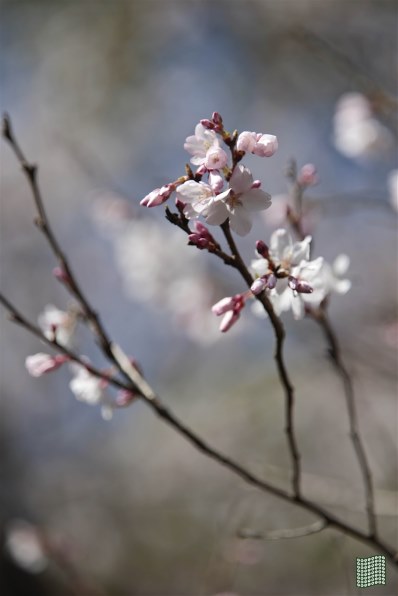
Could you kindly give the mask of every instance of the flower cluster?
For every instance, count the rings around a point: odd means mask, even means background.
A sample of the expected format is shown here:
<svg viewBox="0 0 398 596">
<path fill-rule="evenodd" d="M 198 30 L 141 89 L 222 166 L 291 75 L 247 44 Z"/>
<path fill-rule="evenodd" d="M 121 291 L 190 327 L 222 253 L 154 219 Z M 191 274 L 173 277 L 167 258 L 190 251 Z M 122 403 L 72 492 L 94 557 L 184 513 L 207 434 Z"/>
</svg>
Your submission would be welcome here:
<svg viewBox="0 0 398 596">
<path fill-rule="evenodd" d="M 209 225 L 220 225 L 228 220 L 233 231 L 242 236 L 248 234 L 252 226 L 251 213 L 267 209 L 271 204 L 271 196 L 262 190 L 260 181 L 254 180 L 250 170 L 239 162 L 247 152 L 263 157 L 271 157 L 278 148 L 277 138 L 273 135 L 245 131 L 238 135 L 232 135 L 225 130 L 219 113 L 214 113 L 211 120 L 203 120 L 195 127 L 195 134 L 187 137 L 184 147 L 191 155 L 191 163 L 198 168 L 194 174 L 190 169 L 189 175 L 151 192 L 141 201 L 141 205 L 151 207 L 162 204 L 175 192 L 179 206 L 187 219 L 195 219 L 202 215 Z M 228 155 L 223 145 L 231 150 L 232 161 L 230 164 Z"/>
<path fill-rule="evenodd" d="M 339 278 L 348 270 L 349 260 L 346 255 L 340 255 L 331 267 L 321 256 L 314 260 L 310 260 L 311 235 L 306 237 L 301 241 L 295 243 L 288 232 L 284 229 L 278 229 L 271 236 L 269 249 L 262 241 L 257 242 L 256 248 L 259 258 L 252 261 L 251 268 L 256 279 L 251 287 L 254 296 L 266 290 L 275 311 L 279 315 L 285 311 L 292 310 L 294 318 L 299 319 L 304 316 L 306 307 L 317 306 L 332 292 L 343 294 L 350 290 L 351 284 L 349 280 Z M 260 308 L 256 306 L 254 312 L 260 312 Z"/>
<path fill-rule="evenodd" d="M 207 224 L 223 226 L 227 221 L 229 229 L 241 236 L 248 234 L 252 226 L 251 213 L 266 210 L 271 204 L 271 196 L 261 189 L 261 182 L 254 179 L 249 169 L 240 162 L 247 152 L 262 157 L 271 157 L 278 148 L 277 136 L 247 131 L 230 133 L 225 130 L 221 116 L 216 111 L 210 119 L 201 120 L 195 127 L 195 134 L 187 137 L 184 146 L 191 156 L 191 164 L 197 167 L 195 173 L 188 165 L 186 176 L 153 191 L 141 201 L 141 205 L 150 207 L 164 203 L 175 192 L 178 215 L 168 212 L 168 219 L 183 228 L 188 234 L 190 245 L 223 255 L 221 247 L 203 224 L 196 218 L 203 216 Z M 332 292 L 343 294 L 349 290 L 351 283 L 346 279 L 341 279 L 349 267 L 349 258 L 341 254 L 331 266 L 321 257 L 310 260 L 311 235 L 307 235 L 295 243 L 285 229 L 277 229 L 271 236 L 269 248 L 263 241 L 256 242 L 257 258 L 250 263 L 254 280 L 249 291 L 224 298 L 212 306 L 212 312 L 218 316 L 223 315 L 219 329 L 225 333 L 236 323 L 247 300 L 265 292 L 276 315 L 292 309 L 295 319 L 300 319 L 312 307 L 319 307 Z M 283 216 L 293 227 L 299 236 L 303 235 L 301 198 L 304 191 L 318 182 L 317 172 L 314 164 L 308 163 L 297 173 L 295 164 L 289 176 L 293 183 L 294 193 L 299 194 L 297 214 L 290 204 L 283 207 Z M 263 304 L 256 302 L 255 312 L 264 313 Z M 195 218 L 193 231 L 186 223 Z"/>
</svg>

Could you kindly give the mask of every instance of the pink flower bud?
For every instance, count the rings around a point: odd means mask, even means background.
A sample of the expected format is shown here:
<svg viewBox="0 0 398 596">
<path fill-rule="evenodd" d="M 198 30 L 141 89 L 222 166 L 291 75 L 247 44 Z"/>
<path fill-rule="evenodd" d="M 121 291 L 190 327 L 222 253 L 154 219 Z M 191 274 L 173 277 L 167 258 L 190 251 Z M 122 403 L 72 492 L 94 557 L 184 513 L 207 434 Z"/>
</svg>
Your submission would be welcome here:
<svg viewBox="0 0 398 596">
<path fill-rule="evenodd" d="M 68 284 L 70 283 L 70 278 L 62 267 L 57 266 L 53 269 L 52 273 L 56 279 L 57 279 L 63 283 Z"/>
<path fill-rule="evenodd" d="M 148 207 L 148 208 L 157 206 L 162 204 L 166 200 L 162 194 L 160 194 L 160 188 L 157 188 L 147 195 L 140 201 L 140 205 Z"/>
<path fill-rule="evenodd" d="M 313 292 L 313 288 L 309 283 L 305 281 L 299 280 L 295 288 L 298 293 L 304 293 L 308 294 Z"/>
<path fill-rule="evenodd" d="M 212 130 L 214 129 L 214 122 L 208 119 L 202 119 L 201 118 L 200 123 L 203 127 L 207 129 Z"/>
<path fill-rule="evenodd" d="M 253 181 L 251 188 L 254 189 L 260 188 L 261 186 L 261 182 L 260 180 L 257 180 Z"/>
<path fill-rule="evenodd" d="M 221 332 L 227 332 L 236 322 L 239 318 L 240 316 L 239 312 L 232 311 L 228 311 L 224 316 L 222 320 L 219 328 Z"/>
<path fill-rule="evenodd" d="M 235 301 L 234 297 L 225 297 L 218 302 L 212 306 L 212 312 L 218 316 L 219 316 L 233 309 L 235 305 Z"/>
<path fill-rule="evenodd" d="M 207 227 L 201 222 L 197 220 L 194 223 L 195 228 L 196 232 L 202 236 L 204 236 L 211 237 L 211 236 Z"/>
<path fill-rule="evenodd" d="M 224 124 L 221 116 L 218 112 L 213 112 L 212 116 L 212 120 L 215 124 L 220 125 Z"/>
<path fill-rule="evenodd" d="M 66 355 L 59 355 L 53 356 L 43 353 L 37 353 L 26 358 L 25 363 L 26 368 L 29 373 L 30 374 L 35 377 L 39 377 L 45 374 L 57 369 L 69 359 Z"/>
<path fill-rule="evenodd" d="M 227 165 L 228 159 L 227 153 L 220 147 L 213 147 L 207 152 L 205 161 L 204 166 L 209 170 L 217 170 L 221 169 Z"/>
<path fill-rule="evenodd" d="M 261 277 L 261 278 L 256 279 L 251 286 L 251 290 L 254 295 L 258 295 L 259 294 L 264 290 L 267 285 L 267 281 L 265 278 Z"/>
<path fill-rule="evenodd" d="M 316 168 L 314 165 L 310 163 L 303 166 L 300 171 L 298 175 L 297 180 L 298 184 L 303 187 L 309 187 L 317 184 L 318 180 Z"/>
<path fill-rule="evenodd" d="M 237 141 L 236 148 L 239 151 L 249 152 L 253 152 L 257 142 L 256 133 L 247 131 L 243 131 L 243 132 L 239 134 Z"/>
<path fill-rule="evenodd" d="M 137 399 L 138 395 L 131 391 L 130 391 L 123 389 L 119 391 L 118 392 L 116 396 L 116 405 L 119 407 L 126 407 L 136 399 Z"/>
<path fill-rule="evenodd" d="M 273 155 L 276 151 L 278 147 L 277 136 L 268 134 L 263 134 L 257 142 L 252 152 L 256 155 L 263 157 L 269 157 Z"/>
<path fill-rule="evenodd" d="M 270 290 L 275 288 L 277 281 L 277 280 L 276 276 L 272 273 L 268 276 L 267 284 L 267 288 L 270 289 Z"/>
<path fill-rule="evenodd" d="M 267 245 L 261 240 L 257 240 L 259 241 L 256 241 L 256 250 L 258 254 L 262 257 L 266 259 L 268 259 L 269 254 L 269 250 Z"/>
</svg>

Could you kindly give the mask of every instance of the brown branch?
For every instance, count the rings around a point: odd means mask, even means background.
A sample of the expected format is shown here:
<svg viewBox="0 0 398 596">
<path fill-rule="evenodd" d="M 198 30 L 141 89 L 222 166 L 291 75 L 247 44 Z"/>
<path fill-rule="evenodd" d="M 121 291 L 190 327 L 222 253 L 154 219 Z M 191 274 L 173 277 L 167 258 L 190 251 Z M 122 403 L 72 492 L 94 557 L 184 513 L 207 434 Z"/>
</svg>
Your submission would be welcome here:
<svg viewBox="0 0 398 596">
<path fill-rule="evenodd" d="M 296 498 L 300 495 L 301 473 L 300 455 L 297 444 L 294 427 L 294 389 L 289 377 L 285 363 L 283 350 L 285 337 L 285 331 L 282 323 L 280 319 L 276 314 L 270 301 L 265 292 L 262 292 L 257 298 L 263 306 L 269 317 L 275 333 L 276 340 L 275 353 L 274 355 L 279 375 L 285 392 L 286 400 L 285 399 L 286 409 L 285 416 L 286 424 L 285 431 L 287 436 L 290 454 L 293 466 L 293 479 L 292 477 L 293 491 Z M 253 284 L 253 279 L 242 258 L 237 247 L 231 232 L 228 220 L 221 226 L 234 259 L 234 266 L 239 272 L 249 287 Z"/>
<path fill-rule="evenodd" d="M 193 431 L 178 420 L 175 416 L 162 402 L 139 372 L 132 366 L 128 358 L 117 345 L 108 340 L 98 318 L 95 318 L 99 327 L 98 333 L 107 339 L 107 344 L 102 346 L 104 353 L 112 362 L 116 364 L 118 369 L 130 382 L 127 386 L 114 378 L 108 379 L 111 384 L 139 392 L 141 397 L 152 409 L 157 415 L 201 452 L 214 461 L 228 469 L 247 483 L 254 486 L 266 494 L 270 494 L 290 503 L 295 504 L 323 519 L 326 525 L 333 527 L 382 553 L 389 559 L 391 563 L 398 567 L 398 553 L 391 547 L 383 542 L 376 536 L 369 535 L 339 519 L 316 504 L 298 494 L 293 496 L 289 493 L 257 477 L 244 467 L 212 447 Z M 1 296 L 1 302 L 11 314 L 14 321 L 22 326 L 48 344 L 80 363 L 82 362 L 77 356 L 56 342 L 47 339 L 40 330 L 26 320 L 13 306 L 8 300 Z M 25 160 L 16 143 L 10 140 L 10 128 L 8 118 L 5 122 L 5 136 L 12 144 L 19 160 L 24 168 Z M 28 174 L 28 179 L 34 192 L 38 192 L 36 180 Z M 97 376 L 103 377 L 103 373 L 90 366 L 84 364 L 91 373 Z M 63 263 L 67 262 L 56 241 L 53 247 L 58 248 Z M 82 306 L 87 304 L 89 312 L 93 312 L 87 300 L 83 298 Z M 50 231 L 50 238 L 55 239 Z M 39 205 L 43 205 L 40 197 Z"/>
<path fill-rule="evenodd" d="M 342 359 L 339 343 L 335 332 L 327 314 L 328 301 L 326 298 L 318 309 L 308 308 L 307 315 L 319 325 L 324 335 L 329 348 L 328 354 L 343 383 L 349 421 L 350 435 L 359 465 L 364 484 L 367 516 L 370 535 L 377 537 L 377 521 L 374 503 L 374 491 L 371 471 L 358 428 L 354 389 L 351 376 Z M 302 228 L 303 206 L 303 190 L 297 182 L 297 170 L 295 161 L 293 159 L 288 170 L 292 183 L 291 192 L 295 213 L 289 213 L 288 220 L 299 239 L 303 240 L 305 235 Z"/>
<path fill-rule="evenodd" d="M 109 359 L 113 359 L 112 353 L 110 347 L 110 341 L 104 328 L 100 322 L 97 314 L 85 297 L 73 273 L 66 256 L 61 248 L 49 222 L 42 198 L 40 189 L 38 183 L 38 166 L 29 162 L 22 151 L 15 137 L 9 116 L 5 115 L 3 119 L 3 136 L 11 147 L 18 160 L 30 186 L 38 216 L 35 221 L 35 223 L 48 242 L 53 253 L 57 260 L 66 280 L 66 285 L 72 294 L 80 304 L 84 315 L 90 324 L 98 340 L 99 344 Z"/>
<path fill-rule="evenodd" d="M 139 384 L 142 399 L 157 415 L 201 452 L 217 463 L 228 469 L 247 483 L 252 485 L 264 493 L 272 495 L 292 504 L 296 505 L 314 514 L 323 520 L 325 527 L 334 527 L 340 531 L 381 552 L 389 559 L 391 563 L 398 567 L 398 553 L 391 547 L 383 542 L 376 536 L 371 536 L 339 519 L 315 503 L 301 496 L 293 496 L 288 492 L 272 484 L 257 477 L 246 468 L 212 447 L 203 439 L 180 421 L 176 417 L 161 401 L 137 370 L 132 366 L 128 358 L 115 344 L 111 344 L 115 359 L 119 362 L 120 369 L 128 376 L 132 377 L 130 386 L 120 382 L 116 379 L 106 377 L 108 381 L 116 387 L 131 390 Z M 0 294 L 0 301 L 12 315 L 12 320 L 25 328 L 44 342 L 86 367 L 89 372 L 97 377 L 104 378 L 104 374 L 93 367 L 83 362 L 79 357 L 56 342 L 46 338 L 41 331 L 23 317 L 9 301 Z"/>
<path fill-rule="evenodd" d="M 310 311 L 309 315 L 321 327 L 329 347 L 328 354 L 342 380 L 344 386 L 344 390 L 349 421 L 350 435 L 358 461 L 362 475 L 365 488 L 366 508 L 370 535 L 376 537 L 377 535 L 377 520 L 375 512 L 374 499 L 374 491 L 371 472 L 364 447 L 359 433 L 354 391 L 352 379 L 342 359 L 340 348 L 337 337 L 328 317 L 325 304 L 318 309 Z"/>
</svg>

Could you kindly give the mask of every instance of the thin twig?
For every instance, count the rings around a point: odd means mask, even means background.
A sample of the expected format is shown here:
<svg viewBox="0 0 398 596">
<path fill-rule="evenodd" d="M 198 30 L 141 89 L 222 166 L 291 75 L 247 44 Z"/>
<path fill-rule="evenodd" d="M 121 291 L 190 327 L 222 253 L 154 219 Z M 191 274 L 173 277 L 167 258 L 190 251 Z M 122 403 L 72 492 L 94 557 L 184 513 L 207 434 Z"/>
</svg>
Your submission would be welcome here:
<svg viewBox="0 0 398 596">
<path fill-rule="evenodd" d="M 374 491 L 371 472 L 365 450 L 359 433 L 358 426 L 353 383 L 351 376 L 342 359 L 341 352 L 336 333 L 327 315 L 328 300 L 326 298 L 318 309 L 308 308 L 306 314 L 320 326 L 328 344 L 328 355 L 337 371 L 343 382 L 344 390 L 349 421 L 350 435 L 358 461 L 363 480 L 365 491 L 366 507 L 370 536 L 377 537 L 377 521 L 374 503 Z M 303 205 L 303 190 L 297 182 L 297 169 L 294 161 L 292 161 L 290 171 L 293 181 L 291 192 L 295 213 L 290 214 L 289 221 L 299 239 L 303 240 L 305 235 L 302 228 Z"/>
<path fill-rule="evenodd" d="M 64 275 L 68 288 L 72 294 L 80 304 L 84 315 L 90 324 L 96 336 L 101 347 L 110 360 L 114 360 L 110 346 L 110 340 L 103 326 L 100 322 L 97 314 L 85 297 L 72 271 L 67 258 L 60 246 L 49 222 L 42 198 L 38 182 L 38 166 L 32 163 L 27 160 L 16 139 L 9 116 L 6 114 L 3 119 L 3 136 L 8 142 L 17 158 L 27 179 L 31 189 L 38 216 L 35 221 L 35 223 L 47 240 L 53 252 Z"/>
<path fill-rule="evenodd" d="M 374 491 L 371 472 L 365 450 L 359 433 L 354 391 L 352 379 L 342 359 L 339 343 L 335 332 L 328 317 L 325 306 L 315 310 L 311 310 L 310 315 L 312 319 L 318 323 L 324 334 L 329 347 L 328 353 L 330 358 L 334 365 L 343 382 L 349 421 L 350 435 L 357 457 L 362 475 L 365 488 L 366 508 L 368 518 L 369 530 L 371 536 L 377 536 L 377 520 L 375 512 L 374 497 Z"/>
<path fill-rule="evenodd" d="M 301 472 L 300 455 L 297 444 L 294 427 L 294 389 L 289 377 L 285 363 L 283 350 L 285 337 L 285 331 L 282 322 L 275 312 L 270 301 L 265 292 L 262 292 L 257 298 L 263 306 L 269 317 L 275 333 L 276 340 L 275 353 L 274 355 L 279 375 L 285 391 L 286 399 L 286 410 L 285 415 L 286 425 L 285 430 L 288 440 L 289 449 L 292 461 L 293 469 L 293 476 L 292 481 L 294 494 L 297 498 L 300 494 Z M 229 222 L 225 221 L 221 226 L 234 259 L 234 266 L 239 272 L 250 288 L 253 282 L 253 279 L 242 258 L 237 247 L 229 227 Z"/>
</svg>

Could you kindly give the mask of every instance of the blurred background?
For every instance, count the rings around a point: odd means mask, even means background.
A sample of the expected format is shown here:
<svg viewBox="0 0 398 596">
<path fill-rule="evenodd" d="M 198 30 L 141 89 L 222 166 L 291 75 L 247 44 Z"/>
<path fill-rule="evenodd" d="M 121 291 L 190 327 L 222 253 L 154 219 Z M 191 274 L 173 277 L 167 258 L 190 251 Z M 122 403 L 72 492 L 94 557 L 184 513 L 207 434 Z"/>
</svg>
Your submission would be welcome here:
<svg viewBox="0 0 398 596">
<path fill-rule="evenodd" d="M 17 136 L 28 157 L 40 165 L 40 182 L 50 219 L 82 285 L 113 338 L 140 363 L 148 380 L 180 418 L 215 446 L 281 487 L 289 486 L 290 463 L 283 431 L 284 399 L 273 364 L 273 337 L 269 324 L 247 310 L 232 331 L 223 335 L 208 307 L 220 298 L 244 290 L 239 276 L 187 244 L 185 235 L 165 221 L 163 208 L 145 210 L 138 203 L 149 191 L 183 174 L 188 157 L 182 145 L 198 121 L 218 110 L 227 128 L 277 134 L 280 150 L 270 159 L 247 158 L 247 164 L 275 202 L 239 245 L 247 261 L 254 257 L 255 239 L 269 239 L 287 192 L 285 170 L 288 159 L 316 163 L 320 181 L 308 194 L 316 253 L 331 261 L 342 252 L 350 256 L 351 292 L 332 298 L 331 315 L 355 386 L 360 428 L 376 484 L 376 506 L 384 539 L 397 547 L 397 369 L 396 174 L 397 2 L 332 0 L 196 1 L 15 0 L 1 2 L 1 109 L 10 113 Z M 249 596 L 294 596 L 360 594 L 355 585 L 355 558 L 377 553 L 331 529 L 296 540 L 259 540 L 238 538 L 245 527 L 259 534 L 306 525 L 315 519 L 302 511 L 256 491 L 194 450 L 139 402 L 116 413 L 111 421 L 102 420 L 99 409 L 77 402 L 69 388 L 70 373 L 67 369 L 33 380 L 23 366 L 26 356 L 44 350 L 40 343 L 0 313 L 1 334 L 0 471 L 1 593 L 26 595 Z M 365 528 L 363 483 L 350 441 L 343 389 L 331 367 L 319 329 L 309 320 L 297 322 L 286 314 L 286 359 L 297 391 L 296 424 L 303 465 L 304 493 L 350 522 Z M 55 263 L 43 238 L 32 224 L 34 211 L 28 186 L 8 146 L 1 144 L 1 290 L 34 322 L 48 303 L 64 310 L 71 304 L 68 295 L 51 273 Z M 78 330 L 78 349 L 99 366 L 105 364 L 86 332 Z M 396 586 L 397 573 L 387 565 L 387 585 L 368 589 L 367 594 L 390 595 Z"/>
</svg>

